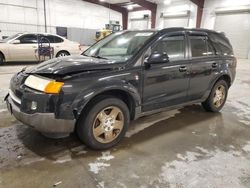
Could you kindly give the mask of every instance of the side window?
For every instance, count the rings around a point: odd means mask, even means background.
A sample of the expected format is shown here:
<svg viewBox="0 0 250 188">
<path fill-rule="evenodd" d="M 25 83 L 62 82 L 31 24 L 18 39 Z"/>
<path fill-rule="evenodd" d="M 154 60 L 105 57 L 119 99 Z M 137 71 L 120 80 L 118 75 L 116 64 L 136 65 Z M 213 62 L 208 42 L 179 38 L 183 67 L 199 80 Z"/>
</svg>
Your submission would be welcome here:
<svg viewBox="0 0 250 188">
<path fill-rule="evenodd" d="M 40 38 L 40 42 L 45 43 L 54 43 L 54 36 L 50 35 L 40 35 L 39 38 Z"/>
<path fill-rule="evenodd" d="M 224 37 L 218 34 L 213 34 L 213 39 L 214 37 L 215 42 L 217 45 L 218 52 L 222 55 L 233 55 L 233 50 L 227 38 L 226 40 L 226 37 Z"/>
<path fill-rule="evenodd" d="M 207 52 L 206 37 L 204 36 L 190 36 L 191 48 L 192 53 L 192 57 L 200 57 L 207 56 Z"/>
<path fill-rule="evenodd" d="M 19 39 L 21 44 L 30 44 L 37 43 L 37 35 L 33 34 L 25 34 L 27 35 L 20 36 Z"/>
<path fill-rule="evenodd" d="M 208 39 L 207 36 L 189 36 L 191 44 L 191 47 L 192 57 L 200 57 L 211 56 L 215 55 L 215 51 L 214 48 L 211 43 Z"/>
<path fill-rule="evenodd" d="M 216 55 L 216 52 L 211 42 L 212 41 L 207 40 L 208 50 L 208 56 L 211 56 Z"/>
<path fill-rule="evenodd" d="M 54 39 L 55 43 L 62 43 L 64 40 L 62 38 L 55 36 L 54 35 Z"/>
<path fill-rule="evenodd" d="M 167 53 L 168 57 L 169 55 L 169 60 L 172 61 L 181 60 L 185 59 L 185 39 L 184 35 L 179 35 L 181 36 L 169 36 L 164 38 L 156 44 L 157 45 L 153 47 L 152 52 L 155 53 L 155 52 L 162 53 Z"/>
</svg>

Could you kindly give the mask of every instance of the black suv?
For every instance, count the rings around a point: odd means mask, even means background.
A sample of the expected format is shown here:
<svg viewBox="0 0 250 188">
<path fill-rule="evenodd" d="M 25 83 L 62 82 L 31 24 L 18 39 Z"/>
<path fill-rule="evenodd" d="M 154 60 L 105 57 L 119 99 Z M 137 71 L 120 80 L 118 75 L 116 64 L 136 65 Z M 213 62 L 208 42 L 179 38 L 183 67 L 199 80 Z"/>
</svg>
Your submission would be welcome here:
<svg viewBox="0 0 250 188">
<path fill-rule="evenodd" d="M 233 54 L 232 47 L 223 33 L 202 29 L 169 28 L 161 30 L 123 31 L 112 34 L 92 46 L 81 55 L 58 58 L 47 61 L 29 70 L 23 70 L 11 78 L 10 88 L 6 100 L 9 111 L 19 120 L 45 134 L 51 136 L 55 133 L 61 136 L 76 131 L 79 137 L 85 144 L 94 149 L 105 149 L 113 146 L 121 140 L 128 128 L 129 122 L 141 116 L 159 111 L 168 108 L 177 108 L 181 106 L 200 102 L 207 111 L 217 112 L 221 110 L 227 98 L 228 89 L 234 81 L 236 68 L 236 59 Z"/>
</svg>

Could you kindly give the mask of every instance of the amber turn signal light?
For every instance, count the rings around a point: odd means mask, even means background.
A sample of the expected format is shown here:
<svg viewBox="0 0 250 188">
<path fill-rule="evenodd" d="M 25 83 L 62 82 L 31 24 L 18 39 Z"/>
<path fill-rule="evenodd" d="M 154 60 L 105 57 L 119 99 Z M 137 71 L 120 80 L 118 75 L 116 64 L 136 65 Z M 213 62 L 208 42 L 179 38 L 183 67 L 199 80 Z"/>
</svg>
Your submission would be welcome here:
<svg viewBox="0 0 250 188">
<path fill-rule="evenodd" d="M 45 93 L 52 94 L 57 94 L 59 93 L 61 89 L 64 84 L 63 82 L 50 81 L 47 85 L 44 90 Z"/>
</svg>

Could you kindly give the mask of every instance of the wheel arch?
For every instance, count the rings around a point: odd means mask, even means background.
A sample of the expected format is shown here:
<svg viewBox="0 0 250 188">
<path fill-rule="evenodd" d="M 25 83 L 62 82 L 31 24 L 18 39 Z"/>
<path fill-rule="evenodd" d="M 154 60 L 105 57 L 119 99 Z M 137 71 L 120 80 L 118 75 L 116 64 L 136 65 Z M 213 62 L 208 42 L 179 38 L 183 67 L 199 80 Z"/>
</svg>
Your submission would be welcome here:
<svg viewBox="0 0 250 188">
<path fill-rule="evenodd" d="M 56 55 L 57 58 L 59 54 L 59 53 L 64 52 L 68 53 L 70 56 L 70 52 L 67 50 L 59 50 Z"/>
<path fill-rule="evenodd" d="M 91 106 L 99 100 L 103 98 L 110 97 L 114 97 L 119 99 L 123 101 L 127 106 L 129 110 L 130 114 L 130 119 L 133 119 L 135 115 L 135 110 L 136 104 L 135 100 L 132 95 L 128 92 L 120 89 L 110 89 L 112 90 L 107 90 L 100 93 L 96 95 L 89 100 L 85 106 L 83 110 L 86 109 L 90 108 Z"/>
<path fill-rule="evenodd" d="M 220 80 L 225 80 L 228 85 L 228 87 L 229 89 L 232 83 L 232 80 L 230 76 L 231 75 L 224 73 L 226 74 L 222 74 L 218 76 L 210 82 L 210 83 L 207 90 L 206 91 L 202 98 L 204 101 L 206 100 L 215 84 Z"/>
<path fill-rule="evenodd" d="M 220 80 L 225 80 L 228 85 L 228 87 L 229 89 L 231 85 L 231 81 L 232 81 L 230 76 L 228 74 L 224 74 L 220 76 L 216 79 L 216 80 L 213 85 L 219 81 Z"/>
<path fill-rule="evenodd" d="M 5 56 L 3 52 L 1 50 L 0 53 L 3 57 L 5 61 Z"/>
</svg>

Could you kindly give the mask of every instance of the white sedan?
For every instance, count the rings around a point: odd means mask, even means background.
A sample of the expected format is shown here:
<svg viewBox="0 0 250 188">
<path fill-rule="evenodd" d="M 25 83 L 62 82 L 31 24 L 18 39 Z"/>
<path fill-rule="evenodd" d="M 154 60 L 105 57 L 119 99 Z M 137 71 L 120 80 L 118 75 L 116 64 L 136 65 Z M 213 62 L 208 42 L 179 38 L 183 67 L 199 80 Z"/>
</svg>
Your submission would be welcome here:
<svg viewBox="0 0 250 188">
<path fill-rule="evenodd" d="M 80 45 L 79 43 L 68 40 L 57 35 L 50 34 L 44 33 L 19 33 L 15 35 L 14 35 L 2 40 L 0 40 L 0 64 L 3 64 L 4 62 L 19 61 L 38 61 L 38 41 L 42 39 L 42 45 L 46 46 L 50 45 L 51 48 L 52 46 L 53 52 L 53 56 L 56 57 L 71 55 L 79 55 L 81 52 Z"/>
</svg>

